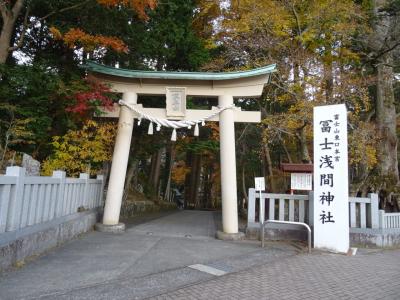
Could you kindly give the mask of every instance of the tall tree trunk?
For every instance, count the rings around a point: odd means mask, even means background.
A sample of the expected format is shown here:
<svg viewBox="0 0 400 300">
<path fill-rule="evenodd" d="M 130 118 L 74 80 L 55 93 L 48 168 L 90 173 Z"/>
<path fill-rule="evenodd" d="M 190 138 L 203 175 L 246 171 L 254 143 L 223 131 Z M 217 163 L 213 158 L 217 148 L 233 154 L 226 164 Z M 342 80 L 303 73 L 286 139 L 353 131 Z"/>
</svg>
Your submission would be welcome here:
<svg viewBox="0 0 400 300">
<path fill-rule="evenodd" d="M 310 163 L 311 161 L 307 145 L 307 141 L 305 131 L 305 126 L 304 126 L 300 128 L 296 134 L 297 137 L 299 141 L 300 147 L 301 161 L 304 163 Z"/>
<path fill-rule="evenodd" d="M 397 154 L 398 140 L 396 132 L 396 115 L 393 82 L 394 77 L 392 64 L 393 60 L 390 51 L 381 57 L 379 65 L 377 67 L 377 86 L 376 109 L 376 120 L 381 139 L 380 140 L 378 149 L 379 169 L 381 175 L 391 178 L 398 184 L 399 180 L 398 159 Z"/>
<path fill-rule="evenodd" d="M 263 145 L 264 159 L 266 164 L 268 177 L 269 179 L 270 186 L 272 193 L 275 189 L 275 180 L 273 174 L 272 161 L 270 153 L 270 149 L 268 143 L 264 143 Z"/>
<path fill-rule="evenodd" d="M 168 199 L 171 187 L 171 181 L 172 171 L 174 163 L 175 157 L 175 150 L 174 143 L 170 143 L 169 148 L 168 146 L 169 151 L 167 151 L 166 167 L 165 168 L 166 170 L 165 175 L 166 179 L 166 183 L 164 189 L 165 190 L 164 195 L 164 200 L 166 200 Z"/>
<path fill-rule="evenodd" d="M 383 181 L 380 190 L 380 208 L 386 209 L 388 202 L 392 207 L 391 209 L 396 210 L 400 209 L 400 200 L 392 193 L 400 186 L 398 164 L 398 154 L 397 150 L 398 144 L 398 138 L 396 132 L 396 116 L 393 83 L 394 78 L 393 69 L 393 53 L 399 40 L 398 34 L 396 34 L 396 20 L 397 16 L 389 14 L 385 9 L 391 1 L 387 0 L 373 0 L 375 23 L 373 28 L 374 30 L 368 41 L 368 45 L 371 50 L 371 57 L 375 57 L 377 83 L 376 86 L 376 124 L 380 139 L 378 146 L 378 168 L 379 174 Z"/>
<path fill-rule="evenodd" d="M 376 111 L 376 118 L 377 128 L 380 134 L 381 139 L 379 143 L 378 152 L 379 171 L 381 176 L 392 179 L 395 184 L 399 184 L 398 155 L 397 151 L 398 141 L 396 130 L 396 115 L 393 82 L 394 78 L 393 69 L 393 52 L 394 48 L 391 49 L 390 41 L 395 40 L 394 34 L 391 30 L 395 23 L 394 17 L 381 10 L 391 2 L 387 0 L 374 0 L 374 12 L 376 19 L 372 41 L 373 50 L 377 55 L 377 66 L 376 70 L 377 80 Z"/>
<path fill-rule="evenodd" d="M 203 196 L 204 202 L 204 208 L 213 208 L 212 205 L 212 194 L 211 194 L 213 183 L 212 177 L 213 175 L 213 165 L 211 162 L 206 168 L 206 174 L 203 186 L 203 192 L 204 198 Z"/>
<path fill-rule="evenodd" d="M 149 184 L 151 188 L 153 196 L 154 196 L 155 200 L 158 200 L 158 189 L 160 173 L 161 163 L 161 159 L 162 149 L 158 149 L 155 153 L 154 152 L 151 158 L 151 169 L 149 179 Z"/>
<path fill-rule="evenodd" d="M 11 45 L 12 36 L 14 32 L 15 26 L 16 21 L 24 5 L 25 0 L 17 0 L 12 8 L 8 9 L 4 3 L 4 1 L 1 1 L 0 8 L 3 24 L 0 35 L 0 64 L 6 63 L 8 56 L 9 58 Z"/>
<path fill-rule="evenodd" d="M 333 71 L 332 58 L 333 60 L 332 53 L 332 47 L 329 43 L 326 47 L 326 53 L 324 59 L 324 71 L 325 93 L 325 102 L 329 104 L 332 100 L 333 96 Z"/>
<path fill-rule="evenodd" d="M 242 166 L 242 170 L 241 175 L 242 183 L 242 187 L 243 199 L 241 203 L 241 205 L 244 209 L 245 203 L 248 203 L 248 196 L 246 188 L 245 172 L 245 168 L 243 163 Z"/>
<path fill-rule="evenodd" d="M 192 151 L 187 151 L 186 154 L 186 161 L 187 167 L 191 169 L 191 171 L 186 173 L 185 178 L 185 207 L 190 208 L 192 203 L 191 194 L 191 176 L 193 165 L 193 159 L 194 153 L 190 152 Z"/>
<path fill-rule="evenodd" d="M 155 189 L 157 197 L 158 200 L 159 192 L 160 176 L 161 166 L 161 162 L 162 154 L 164 150 L 164 148 L 162 148 L 157 151 L 157 157 L 155 165 L 153 180 L 153 185 Z"/>
<path fill-rule="evenodd" d="M 125 183 L 124 187 L 123 200 L 127 199 L 130 190 L 132 186 L 132 182 L 135 175 L 136 170 L 138 166 L 138 162 L 137 160 L 132 160 L 129 164 L 128 166 L 128 170 L 126 176 Z"/>
<path fill-rule="evenodd" d="M 293 163 L 293 161 L 289 152 L 282 138 L 280 137 L 279 136 L 279 140 L 284 151 L 289 163 Z"/>
<path fill-rule="evenodd" d="M 190 199 L 193 204 L 194 204 L 194 208 L 197 208 L 199 204 L 198 202 L 199 196 L 198 190 L 199 188 L 201 171 L 202 159 L 201 155 L 197 154 L 193 154 L 192 165 L 190 175 L 190 183 L 189 187 L 190 193 Z"/>
</svg>

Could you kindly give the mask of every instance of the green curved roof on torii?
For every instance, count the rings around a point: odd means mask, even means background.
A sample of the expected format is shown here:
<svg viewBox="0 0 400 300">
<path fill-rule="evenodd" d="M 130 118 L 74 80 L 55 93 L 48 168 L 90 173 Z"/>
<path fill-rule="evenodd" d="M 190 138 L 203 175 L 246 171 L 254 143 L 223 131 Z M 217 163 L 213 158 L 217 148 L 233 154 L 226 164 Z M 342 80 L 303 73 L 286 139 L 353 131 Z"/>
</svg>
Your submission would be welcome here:
<svg viewBox="0 0 400 300">
<path fill-rule="evenodd" d="M 223 72 L 185 72 L 153 71 L 132 70 L 112 67 L 100 64 L 90 61 L 89 61 L 82 67 L 89 71 L 98 73 L 127 78 L 150 79 L 171 79 L 175 80 L 179 79 L 186 80 L 209 80 L 214 81 L 236 79 L 246 78 L 268 74 L 276 71 L 276 64 L 274 64 L 250 70 L 243 71 Z"/>
</svg>

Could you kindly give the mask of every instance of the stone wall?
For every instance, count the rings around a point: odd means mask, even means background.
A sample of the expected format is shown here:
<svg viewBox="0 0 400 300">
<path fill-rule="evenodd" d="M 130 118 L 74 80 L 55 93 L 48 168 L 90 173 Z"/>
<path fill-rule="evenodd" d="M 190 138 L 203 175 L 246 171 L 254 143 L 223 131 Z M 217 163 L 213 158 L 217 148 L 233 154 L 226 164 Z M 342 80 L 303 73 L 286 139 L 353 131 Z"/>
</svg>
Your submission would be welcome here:
<svg viewBox="0 0 400 300">
<path fill-rule="evenodd" d="M 41 254 L 48 250 L 74 238 L 83 233 L 92 230 L 93 226 L 99 219 L 99 212 L 96 208 L 92 210 L 81 212 L 66 216 L 44 223 L 28 227 L 17 231 L 2 233 L 0 236 L 0 271 L 8 268 L 23 260 L 32 256 Z"/>
<path fill-rule="evenodd" d="M 400 247 L 400 230 L 396 229 L 370 229 L 350 228 L 350 245 L 353 247 Z M 307 241 L 307 230 L 300 228 L 294 228 L 287 225 L 276 226 L 272 227 L 270 223 L 269 228 L 265 228 L 265 240 L 286 240 Z M 246 227 L 246 237 L 249 239 L 259 239 L 260 228 L 258 227 Z"/>
<path fill-rule="evenodd" d="M 288 225 L 286 224 L 278 226 L 274 224 L 269 224 L 265 229 L 265 236 L 264 234 L 266 240 L 274 240 L 272 241 L 281 240 L 288 240 L 303 241 L 307 241 L 307 230 L 299 226 L 293 225 Z M 260 228 L 258 227 L 247 227 L 246 232 L 246 237 L 249 239 L 259 239 Z"/>
<path fill-rule="evenodd" d="M 132 217 L 138 214 L 143 213 L 153 212 L 165 210 L 172 210 L 177 209 L 177 206 L 175 202 L 161 202 L 155 203 L 152 201 L 147 201 L 149 200 L 145 201 L 125 201 L 122 203 L 121 212 L 121 216 L 127 218 Z"/>
<path fill-rule="evenodd" d="M 355 229 L 351 228 L 350 231 L 350 241 L 351 245 L 355 246 L 370 247 L 400 247 L 400 229 L 378 229 L 374 230 L 368 229 Z"/>
</svg>

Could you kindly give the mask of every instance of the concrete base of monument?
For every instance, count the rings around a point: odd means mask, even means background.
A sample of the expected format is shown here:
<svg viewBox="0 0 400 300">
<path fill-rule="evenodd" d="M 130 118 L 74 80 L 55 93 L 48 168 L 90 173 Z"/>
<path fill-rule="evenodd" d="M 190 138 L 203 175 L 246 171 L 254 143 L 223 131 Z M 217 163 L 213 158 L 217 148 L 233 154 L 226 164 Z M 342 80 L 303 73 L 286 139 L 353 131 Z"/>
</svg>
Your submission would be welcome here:
<svg viewBox="0 0 400 300">
<path fill-rule="evenodd" d="M 362 247 L 400 247 L 400 229 L 397 228 L 393 229 L 377 229 L 363 228 L 365 229 L 359 228 L 350 228 L 350 244 L 355 246 Z"/>
<path fill-rule="evenodd" d="M 245 235 L 243 232 L 233 233 L 226 233 L 221 231 L 217 231 L 216 234 L 216 238 L 221 240 L 236 241 L 245 239 Z"/>
<path fill-rule="evenodd" d="M 96 223 L 95 226 L 95 230 L 100 232 L 113 233 L 121 233 L 125 232 L 125 224 L 123 223 L 119 223 L 115 225 L 107 225 L 100 223 Z"/>
<path fill-rule="evenodd" d="M 264 233 L 265 240 L 286 240 L 303 241 L 307 241 L 307 231 L 302 227 L 295 225 L 288 225 L 284 224 L 284 225 L 280 224 L 280 226 L 275 224 L 269 224 Z M 255 226 L 248 226 L 246 229 L 246 238 L 250 239 L 254 239 L 256 240 L 260 238 L 260 228 L 258 224 L 253 225 Z"/>
</svg>

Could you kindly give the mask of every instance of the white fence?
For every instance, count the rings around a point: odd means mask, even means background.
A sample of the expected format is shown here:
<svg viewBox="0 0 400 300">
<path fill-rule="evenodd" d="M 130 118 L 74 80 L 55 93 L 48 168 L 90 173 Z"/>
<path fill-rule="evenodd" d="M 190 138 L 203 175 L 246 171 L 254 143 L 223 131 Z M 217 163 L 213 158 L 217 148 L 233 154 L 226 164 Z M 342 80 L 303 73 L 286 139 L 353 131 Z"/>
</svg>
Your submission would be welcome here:
<svg viewBox="0 0 400 300">
<path fill-rule="evenodd" d="M 50 221 L 54 219 L 75 213 L 79 210 L 93 209 L 102 205 L 104 184 L 102 175 L 98 175 L 96 179 L 90 179 L 88 174 L 81 173 L 79 178 L 66 178 L 65 172 L 61 171 L 54 171 L 52 177 L 34 176 L 25 176 L 25 169 L 20 167 L 8 167 L 5 176 L 0 176 L 0 233 L 18 230 L 30 226 Z"/>
<path fill-rule="evenodd" d="M 264 220 L 294 221 L 303 222 L 313 226 L 313 212 L 312 201 L 308 200 L 314 196 L 312 192 L 308 195 L 299 195 L 277 194 L 266 193 L 262 192 L 261 197 L 265 204 L 262 212 Z M 400 213 L 386 213 L 378 208 L 379 199 L 377 194 L 369 194 L 367 198 L 349 197 L 349 227 L 354 228 L 370 228 L 374 229 L 381 228 L 400 228 Z M 260 194 L 253 187 L 249 191 L 248 214 L 248 227 L 258 226 L 259 222 L 259 216 L 260 212 L 259 205 Z"/>
<path fill-rule="evenodd" d="M 379 202 L 378 195 L 376 194 L 369 194 L 369 198 L 349 197 L 349 216 L 350 228 L 379 228 L 379 210 L 378 206 Z"/>
<path fill-rule="evenodd" d="M 286 221 L 295 221 L 308 223 L 309 217 L 309 195 L 299 195 L 277 194 L 261 193 L 261 197 L 265 202 L 265 214 L 264 219 Z M 248 224 L 260 222 L 256 220 L 256 216 L 260 210 L 256 207 L 259 202 L 254 200 L 260 199 L 260 193 L 256 192 L 254 188 L 250 188 L 249 191 L 248 216 Z"/>
<path fill-rule="evenodd" d="M 386 213 L 382 210 L 379 211 L 379 216 L 380 228 L 389 229 L 400 228 L 400 213 Z"/>
</svg>

